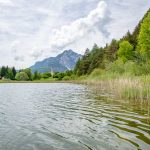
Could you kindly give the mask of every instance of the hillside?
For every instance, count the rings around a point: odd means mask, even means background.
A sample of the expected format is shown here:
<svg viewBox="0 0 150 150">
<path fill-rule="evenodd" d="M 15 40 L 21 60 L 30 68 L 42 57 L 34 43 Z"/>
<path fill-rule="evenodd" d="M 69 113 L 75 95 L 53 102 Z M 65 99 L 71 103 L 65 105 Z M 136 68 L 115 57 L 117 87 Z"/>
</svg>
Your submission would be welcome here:
<svg viewBox="0 0 150 150">
<path fill-rule="evenodd" d="M 71 70 L 74 69 L 76 63 L 78 59 L 82 57 L 83 56 L 79 54 L 74 52 L 75 51 L 69 50 L 65 50 L 64 52 L 60 54 L 55 57 L 50 57 L 43 60 L 44 61 L 37 62 L 32 66 L 30 68 L 32 71 L 33 72 L 37 71 L 41 73 L 46 72 L 48 72 L 52 70 L 55 72 L 63 72 L 67 70 Z"/>
</svg>

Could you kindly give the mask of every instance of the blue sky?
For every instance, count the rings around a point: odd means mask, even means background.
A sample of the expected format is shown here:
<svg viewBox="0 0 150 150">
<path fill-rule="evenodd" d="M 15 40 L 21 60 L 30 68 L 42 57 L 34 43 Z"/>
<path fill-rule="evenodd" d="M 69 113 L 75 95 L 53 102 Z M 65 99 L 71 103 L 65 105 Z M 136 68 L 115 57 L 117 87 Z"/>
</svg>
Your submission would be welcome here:
<svg viewBox="0 0 150 150">
<path fill-rule="evenodd" d="M 79 53 L 83 53 L 87 47 L 91 48 L 95 42 L 100 46 L 104 46 L 108 42 L 110 42 L 112 38 L 121 38 L 128 30 L 133 31 L 134 28 L 138 23 L 150 6 L 150 0 L 85 0 L 19 0 L 0 0 L 0 66 L 3 65 L 15 66 L 18 68 L 23 68 L 28 67 L 33 64 L 37 61 L 41 60 L 47 57 L 54 56 L 66 49 L 72 49 Z"/>
</svg>

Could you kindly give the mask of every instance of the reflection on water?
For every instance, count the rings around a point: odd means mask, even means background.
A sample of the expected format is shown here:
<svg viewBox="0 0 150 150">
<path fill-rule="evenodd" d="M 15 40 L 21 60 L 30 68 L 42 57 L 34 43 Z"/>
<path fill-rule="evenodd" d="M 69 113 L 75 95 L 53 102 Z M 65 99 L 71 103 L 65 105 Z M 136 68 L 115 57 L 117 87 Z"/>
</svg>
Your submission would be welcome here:
<svg viewBox="0 0 150 150">
<path fill-rule="evenodd" d="M 102 98 L 96 98 L 90 90 L 86 86 L 80 85 L 57 83 L 51 84 L 0 84 L 0 150 L 58 150 L 56 149 L 66 150 L 130 150 L 135 149 L 150 150 L 150 127 L 149 120 L 146 114 L 142 113 L 137 109 L 132 108 L 136 108 L 125 104 L 123 105 L 116 101 L 109 100 Z"/>
</svg>

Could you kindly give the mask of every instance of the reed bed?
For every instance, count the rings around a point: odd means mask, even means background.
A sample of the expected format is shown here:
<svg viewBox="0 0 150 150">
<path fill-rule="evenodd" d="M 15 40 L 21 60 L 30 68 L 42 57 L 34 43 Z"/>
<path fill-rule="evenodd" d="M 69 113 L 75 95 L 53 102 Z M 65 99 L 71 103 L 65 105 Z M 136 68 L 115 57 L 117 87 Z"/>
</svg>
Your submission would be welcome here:
<svg viewBox="0 0 150 150">
<path fill-rule="evenodd" d="M 108 93 L 108 95 L 113 96 L 116 98 L 123 99 L 133 100 L 138 102 L 147 103 L 149 104 L 150 102 L 150 76 L 134 77 L 127 77 L 121 76 L 123 77 L 118 77 L 114 79 L 90 79 L 92 78 L 88 79 L 88 78 L 82 81 L 86 84 L 91 85 L 92 88 L 98 93 Z"/>
</svg>

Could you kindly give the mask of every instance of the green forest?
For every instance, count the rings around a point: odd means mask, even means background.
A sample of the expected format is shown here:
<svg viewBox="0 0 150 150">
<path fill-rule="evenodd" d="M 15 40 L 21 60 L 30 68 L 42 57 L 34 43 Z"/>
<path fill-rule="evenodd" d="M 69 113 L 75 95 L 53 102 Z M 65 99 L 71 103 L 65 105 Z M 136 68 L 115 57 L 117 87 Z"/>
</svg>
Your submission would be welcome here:
<svg viewBox="0 0 150 150">
<path fill-rule="evenodd" d="M 11 67 L 5 66 L 7 67 L 3 66 L 0 69 L 0 79 L 3 81 L 15 80 L 18 81 L 41 81 L 39 80 L 43 81 L 46 80 L 44 81 L 60 80 L 58 81 L 63 80 L 68 80 L 73 79 L 71 80 L 75 79 L 75 76 L 72 70 L 68 71 L 70 70 L 63 72 L 56 72 L 52 73 L 50 72 L 40 73 L 36 71 L 33 73 L 32 74 L 31 69 L 27 68 L 28 69 L 22 69 L 17 71 L 15 68 L 16 67 L 9 68 Z"/>
</svg>

